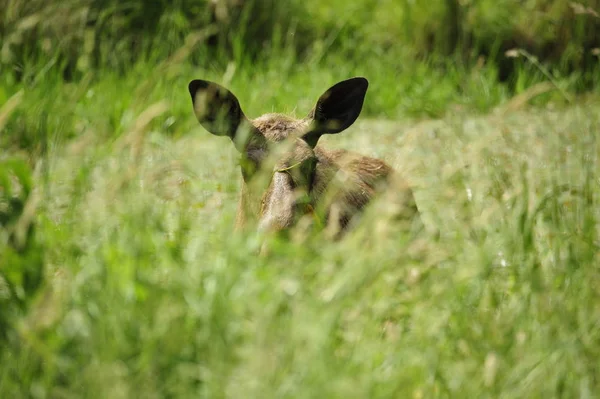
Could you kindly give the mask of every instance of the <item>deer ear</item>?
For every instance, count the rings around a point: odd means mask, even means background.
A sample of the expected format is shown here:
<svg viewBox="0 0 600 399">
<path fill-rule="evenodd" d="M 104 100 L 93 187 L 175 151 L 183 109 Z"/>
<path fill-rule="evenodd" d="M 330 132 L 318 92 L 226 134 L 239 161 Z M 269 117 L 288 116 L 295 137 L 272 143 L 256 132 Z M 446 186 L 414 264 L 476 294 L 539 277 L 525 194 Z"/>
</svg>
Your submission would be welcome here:
<svg viewBox="0 0 600 399">
<path fill-rule="evenodd" d="M 244 114 L 237 99 L 234 94 L 227 89 L 213 82 L 202 80 L 194 80 L 189 83 L 188 87 L 192 100 L 195 115 L 202 126 L 213 135 L 230 137 L 236 146 L 239 147 L 240 141 L 247 142 L 248 136 L 242 140 L 237 136 L 241 126 L 247 129 L 246 133 L 254 133 L 254 128 Z"/>
<path fill-rule="evenodd" d="M 309 131 L 302 137 L 311 147 L 315 147 L 322 134 L 333 134 L 338 133 L 346 129 L 354 123 L 361 112 L 368 87 L 368 80 L 362 77 L 356 77 L 337 83 L 325 92 L 318 100 L 316 105 L 308 116 L 313 120 Z"/>
</svg>

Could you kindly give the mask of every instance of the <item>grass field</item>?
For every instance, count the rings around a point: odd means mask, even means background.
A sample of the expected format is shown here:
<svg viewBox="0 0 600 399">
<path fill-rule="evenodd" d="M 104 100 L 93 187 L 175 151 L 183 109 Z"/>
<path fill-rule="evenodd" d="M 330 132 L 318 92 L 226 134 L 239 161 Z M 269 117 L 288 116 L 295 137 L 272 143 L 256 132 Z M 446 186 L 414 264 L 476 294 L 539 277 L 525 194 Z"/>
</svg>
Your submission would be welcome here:
<svg viewBox="0 0 600 399">
<path fill-rule="evenodd" d="M 385 159 L 408 176 L 429 229 L 413 238 L 385 217 L 386 207 L 375 205 L 362 225 L 340 243 L 325 243 L 319 237 L 276 242 L 268 257 L 257 256 L 258 240 L 254 233 L 232 234 L 239 179 L 235 151 L 228 140 L 211 136 L 196 124 L 184 84 L 170 87 L 137 82 L 135 78 L 116 85 L 109 79 L 81 93 L 82 102 L 70 105 L 75 138 L 64 142 L 49 139 L 45 154 L 35 162 L 36 238 L 45 251 L 45 283 L 24 314 L 14 319 L 1 352 L 0 393 L 2 397 L 485 397 L 596 397 L 599 391 L 600 285 L 597 230 L 599 101 L 594 95 L 569 106 L 529 108 L 514 100 L 483 116 L 458 111 L 438 120 L 388 120 L 366 116 L 344 134 L 324 138 L 321 145 L 351 149 Z M 271 80 L 272 86 L 283 85 L 275 102 L 253 86 L 238 92 L 254 113 L 277 107 L 303 114 L 329 82 L 322 78 L 309 85 Z M 148 89 L 148 97 L 134 95 Z M 118 134 L 110 134 L 118 121 Z M 75 95 L 65 88 L 62 95 Z"/>
<path fill-rule="evenodd" d="M 137 24 L 151 1 L 127 0 L 122 10 L 106 0 L 64 2 L 12 0 L 0 21 L 0 186 L 0 398 L 171 398 L 178 397 L 287 398 L 554 398 L 600 398 L 600 224 L 600 105 L 597 58 L 588 57 L 596 41 L 595 3 L 529 1 L 513 16 L 514 0 L 470 2 L 440 1 L 427 8 L 424 3 L 362 0 L 347 8 L 344 2 L 294 1 L 290 10 L 271 2 L 253 4 L 277 23 L 272 26 L 242 14 L 238 30 L 217 26 L 228 34 L 224 49 L 209 49 L 201 26 L 208 1 L 155 2 L 157 14 L 145 20 L 147 37 L 139 40 Z M 304 116 L 327 87 L 351 76 L 366 76 L 371 82 L 361 118 L 343 134 L 322 137 L 319 145 L 347 149 L 384 159 L 404 174 L 413 187 L 426 229 L 414 235 L 393 219 L 387 202 L 375 202 L 357 227 L 338 243 L 317 234 L 272 238 L 267 255 L 258 256 L 262 238 L 253 231 L 233 232 L 240 181 L 238 156 L 229 139 L 210 135 L 196 122 L 186 85 L 192 78 L 211 79 L 231 88 L 250 117 L 274 111 Z M 505 47 L 518 38 L 534 38 L 530 48 L 512 49 L 510 77 L 500 80 Z M 548 59 L 534 57 L 529 51 L 548 48 L 547 43 L 557 44 Z M 448 39 L 451 21 L 463 22 L 455 44 Z"/>
</svg>

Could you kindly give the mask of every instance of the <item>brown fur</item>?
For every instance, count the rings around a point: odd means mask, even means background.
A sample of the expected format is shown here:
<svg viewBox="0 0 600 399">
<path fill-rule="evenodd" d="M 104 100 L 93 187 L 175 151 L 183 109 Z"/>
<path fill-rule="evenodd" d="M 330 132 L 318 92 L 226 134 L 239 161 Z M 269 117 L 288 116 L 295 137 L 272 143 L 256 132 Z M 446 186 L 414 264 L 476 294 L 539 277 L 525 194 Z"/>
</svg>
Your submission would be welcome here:
<svg viewBox="0 0 600 399">
<path fill-rule="evenodd" d="M 359 214 L 370 201 L 389 186 L 395 176 L 394 170 L 384 161 L 343 150 L 331 150 L 318 146 L 313 150 L 316 161 L 314 178 L 308 189 L 312 202 L 312 206 L 322 212 L 325 219 L 323 221 L 333 233 L 343 232 L 348 226 L 353 217 Z M 294 119 L 288 116 L 279 114 L 267 114 L 251 121 L 253 126 L 264 136 L 266 142 L 280 143 L 290 139 L 308 125 L 305 119 Z M 242 186 L 235 227 L 239 229 L 245 225 L 249 215 L 260 218 L 264 216 L 264 209 L 261 209 L 259 200 L 263 200 L 272 194 L 272 185 L 263 193 L 253 194 L 246 183 L 242 178 Z M 278 164 L 285 167 L 292 165 L 301 159 L 294 153 L 299 145 L 294 145 L 282 158 L 286 160 Z M 417 210 L 411 192 L 404 206 Z M 290 226 L 275 226 L 274 230 Z"/>
<path fill-rule="evenodd" d="M 230 136 L 241 153 L 242 163 L 242 187 L 236 222 L 237 229 L 243 227 L 249 219 L 257 218 L 260 230 L 277 231 L 291 227 L 306 214 L 313 214 L 315 221 L 321 221 L 336 234 L 344 231 L 356 216 L 383 190 L 387 188 L 397 175 L 390 166 L 381 160 L 341 150 L 328 150 L 316 145 L 321 134 L 334 134 L 342 131 L 352 124 L 359 115 L 367 88 L 366 78 L 356 78 L 338 83 L 323 94 L 312 111 L 304 119 L 296 119 L 280 114 L 266 114 L 252 120 L 246 118 L 233 94 L 216 84 L 204 81 L 192 81 L 189 87 L 198 121 L 214 134 Z M 411 190 L 406 186 L 402 188 L 402 206 L 407 209 L 410 217 L 416 213 L 416 207 Z M 258 171 L 267 174 L 268 186 L 261 185 Z M 265 166 L 273 164 L 273 170 L 265 170 Z"/>
</svg>

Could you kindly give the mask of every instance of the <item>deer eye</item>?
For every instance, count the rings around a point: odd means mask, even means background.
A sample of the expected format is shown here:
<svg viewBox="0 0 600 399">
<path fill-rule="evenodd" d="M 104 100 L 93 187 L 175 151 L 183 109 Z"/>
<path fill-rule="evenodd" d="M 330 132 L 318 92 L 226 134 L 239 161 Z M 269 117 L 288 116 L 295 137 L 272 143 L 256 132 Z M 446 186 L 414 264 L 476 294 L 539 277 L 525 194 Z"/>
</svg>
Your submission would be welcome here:
<svg viewBox="0 0 600 399">
<path fill-rule="evenodd" d="M 239 162 L 244 180 L 248 181 L 255 175 L 259 168 L 259 163 L 251 158 L 246 157 L 242 157 Z"/>
<path fill-rule="evenodd" d="M 314 174 L 316 161 L 314 158 L 308 158 L 303 161 L 299 166 L 295 174 L 294 175 L 294 179 L 297 181 L 297 185 L 312 186 L 312 182 Z"/>
<path fill-rule="evenodd" d="M 306 193 L 300 193 L 302 194 L 296 196 L 294 200 L 294 206 L 297 208 L 303 208 L 311 204 L 311 200 L 310 196 Z"/>
</svg>

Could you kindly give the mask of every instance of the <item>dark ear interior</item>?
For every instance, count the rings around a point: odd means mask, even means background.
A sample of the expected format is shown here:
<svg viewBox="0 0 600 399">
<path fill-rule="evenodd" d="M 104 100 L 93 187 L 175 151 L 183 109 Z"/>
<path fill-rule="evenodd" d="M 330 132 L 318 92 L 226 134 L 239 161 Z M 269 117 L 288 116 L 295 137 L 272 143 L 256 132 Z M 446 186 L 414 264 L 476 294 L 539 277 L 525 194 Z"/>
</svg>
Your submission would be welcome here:
<svg viewBox="0 0 600 399">
<path fill-rule="evenodd" d="M 188 88 L 192 99 L 195 115 L 202 126 L 211 133 L 218 136 L 227 136 L 233 139 L 242 121 L 246 119 L 242 111 L 237 98 L 227 89 L 215 83 L 203 80 L 194 80 L 189 83 Z"/>
<path fill-rule="evenodd" d="M 303 137 L 308 144 L 314 147 L 321 135 L 338 133 L 346 129 L 354 123 L 360 114 L 368 87 L 368 80 L 362 77 L 356 77 L 337 83 L 329 89 L 319 98 L 315 107 L 309 115 L 313 120 L 311 128 Z"/>
</svg>

